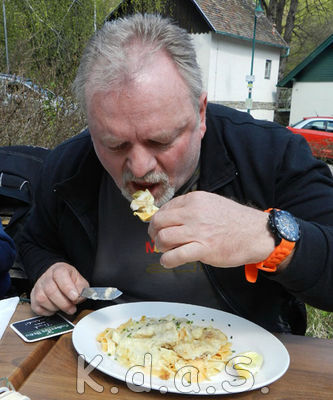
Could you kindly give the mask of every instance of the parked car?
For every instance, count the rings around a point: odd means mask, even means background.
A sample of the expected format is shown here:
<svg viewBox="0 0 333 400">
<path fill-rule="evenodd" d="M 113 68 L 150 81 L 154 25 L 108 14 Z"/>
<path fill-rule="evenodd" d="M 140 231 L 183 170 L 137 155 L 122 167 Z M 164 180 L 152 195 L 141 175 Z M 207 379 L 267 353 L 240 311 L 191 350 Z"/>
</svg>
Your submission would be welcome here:
<svg viewBox="0 0 333 400">
<path fill-rule="evenodd" d="M 286 127 L 294 133 L 302 135 L 306 139 L 310 146 L 314 156 L 323 158 L 328 159 L 333 161 L 333 117 L 306 117 L 301 121 L 297 123 Z"/>
<path fill-rule="evenodd" d="M 50 90 L 42 87 L 34 83 L 29 79 L 14 75 L 0 73 L 0 98 L 3 105 L 9 105 L 13 101 L 20 102 L 24 100 L 33 101 L 37 101 L 47 108 L 51 107 L 56 110 L 60 107 L 66 108 L 66 111 L 71 113 L 78 107 L 74 104 L 67 105 L 63 97 L 57 95 Z"/>
</svg>

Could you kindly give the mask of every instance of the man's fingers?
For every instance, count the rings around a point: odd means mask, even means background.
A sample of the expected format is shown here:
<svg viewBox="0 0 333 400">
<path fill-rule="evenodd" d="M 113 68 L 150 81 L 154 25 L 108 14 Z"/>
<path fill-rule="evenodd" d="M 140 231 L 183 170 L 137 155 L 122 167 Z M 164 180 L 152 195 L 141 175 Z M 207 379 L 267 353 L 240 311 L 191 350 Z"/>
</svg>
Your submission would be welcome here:
<svg viewBox="0 0 333 400">
<path fill-rule="evenodd" d="M 181 246 L 168 251 L 163 254 L 159 262 L 166 268 L 173 268 L 187 263 L 196 261 L 200 261 L 200 254 L 202 254 L 202 245 L 197 242 L 191 242 Z"/>
<path fill-rule="evenodd" d="M 34 313 L 35 313 L 38 315 L 46 316 L 50 316 L 54 314 L 59 310 L 52 311 L 40 305 L 36 304 L 32 301 L 31 302 L 31 307 Z"/>
<path fill-rule="evenodd" d="M 76 269 L 74 269 L 71 274 L 73 282 L 74 282 L 76 289 L 79 295 L 79 296 L 76 300 L 72 301 L 76 304 L 78 304 L 86 300 L 86 298 L 82 297 L 81 296 L 82 290 L 90 286 L 88 281 L 84 278 L 79 273 Z"/>
<path fill-rule="evenodd" d="M 169 227 L 174 226 L 178 226 L 183 224 L 183 219 L 181 215 L 182 209 L 176 208 L 168 211 L 161 209 L 154 215 L 149 225 L 148 230 L 148 234 L 155 240 L 156 237 L 160 230 Z"/>
<path fill-rule="evenodd" d="M 34 312 L 39 315 L 42 315 L 47 316 L 52 315 L 60 309 L 52 303 L 46 295 L 43 289 L 37 284 L 33 289 L 31 293 L 31 307 Z"/>
<path fill-rule="evenodd" d="M 149 225 L 148 232 L 150 236 L 154 239 L 157 234 L 161 229 L 172 226 L 183 225 L 187 224 L 188 221 L 192 219 L 195 214 L 194 207 L 196 203 L 196 199 L 195 195 L 198 192 L 193 192 L 180 196 L 174 198 L 162 206 L 158 212 L 153 216 L 151 221 Z"/>
<path fill-rule="evenodd" d="M 53 273 L 53 277 L 54 281 L 63 295 L 65 297 L 72 302 L 77 301 L 79 297 L 80 293 L 79 293 L 74 281 L 72 277 L 72 272 L 70 269 L 60 268 L 59 269 L 55 269 Z"/>
<path fill-rule="evenodd" d="M 182 208 L 185 204 L 186 199 L 186 195 L 181 195 L 173 198 L 162 206 L 160 209 L 161 210 L 167 210 L 173 208 Z"/>
<path fill-rule="evenodd" d="M 54 314 L 56 313 L 54 311 L 50 311 L 43 307 L 35 305 L 34 306 L 32 302 L 31 305 L 31 307 L 33 312 L 38 315 L 45 316 L 50 316 Z"/>
<path fill-rule="evenodd" d="M 195 240 L 191 231 L 187 226 L 183 225 L 179 226 L 174 226 L 166 228 L 160 230 L 157 235 L 154 239 L 155 244 L 159 251 L 165 252 L 172 249 L 180 246 Z"/>
<path fill-rule="evenodd" d="M 56 284 L 53 282 L 46 286 L 44 290 L 47 297 L 52 304 L 59 310 L 61 310 L 67 313 L 67 314 L 71 314 L 75 313 L 76 309 L 76 308 L 72 301 L 66 297 Z M 47 302 L 41 303 L 42 305 L 49 309 L 49 307 L 46 307 Z"/>
<path fill-rule="evenodd" d="M 36 283 L 31 293 L 31 299 L 32 309 L 37 313 L 43 315 L 50 315 L 59 310 L 66 312 L 68 314 L 74 314 L 76 311 L 76 303 L 81 302 L 82 299 L 78 295 L 82 291 L 81 287 L 85 286 L 89 286 L 87 281 L 81 276 L 73 266 L 65 263 L 56 263 L 47 270 L 39 279 Z"/>
</svg>

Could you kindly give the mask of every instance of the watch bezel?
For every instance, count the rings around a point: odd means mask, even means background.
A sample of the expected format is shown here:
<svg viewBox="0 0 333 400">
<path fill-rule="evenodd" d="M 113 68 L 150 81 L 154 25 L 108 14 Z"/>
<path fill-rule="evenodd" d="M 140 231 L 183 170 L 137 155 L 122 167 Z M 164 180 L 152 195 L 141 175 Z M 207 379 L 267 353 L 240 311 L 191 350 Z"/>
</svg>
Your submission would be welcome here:
<svg viewBox="0 0 333 400">
<path fill-rule="evenodd" d="M 300 237 L 300 227 L 296 219 L 290 212 L 283 210 L 272 209 L 270 212 L 270 225 L 273 229 L 273 233 L 277 235 L 280 239 L 280 241 L 284 239 L 291 242 L 297 242 Z"/>
</svg>

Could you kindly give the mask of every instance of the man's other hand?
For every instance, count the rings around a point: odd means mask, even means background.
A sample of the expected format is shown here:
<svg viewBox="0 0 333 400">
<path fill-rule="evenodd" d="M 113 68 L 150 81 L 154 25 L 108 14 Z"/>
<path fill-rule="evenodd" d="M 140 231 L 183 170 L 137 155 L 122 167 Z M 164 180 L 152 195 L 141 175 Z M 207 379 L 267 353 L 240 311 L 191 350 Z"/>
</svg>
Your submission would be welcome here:
<svg viewBox="0 0 333 400">
<path fill-rule="evenodd" d="M 82 289 L 89 286 L 89 283 L 79 273 L 76 268 L 66 263 L 60 262 L 52 265 L 37 281 L 31 292 L 31 307 L 33 311 L 39 315 L 43 315 L 48 316 L 53 314 L 60 310 L 68 314 L 74 314 L 76 311 L 76 305 L 84 300 L 80 295 Z"/>
</svg>

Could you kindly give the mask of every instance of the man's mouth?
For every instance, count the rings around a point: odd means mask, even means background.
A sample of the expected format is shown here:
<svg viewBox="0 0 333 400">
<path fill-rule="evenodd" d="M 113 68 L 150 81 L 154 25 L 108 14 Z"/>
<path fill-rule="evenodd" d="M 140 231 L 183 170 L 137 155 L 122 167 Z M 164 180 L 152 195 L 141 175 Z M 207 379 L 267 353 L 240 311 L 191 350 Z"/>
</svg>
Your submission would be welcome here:
<svg viewBox="0 0 333 400">
<path fill-rule="evenodd" d="M 143 191 L 147 189 L 153 194 L 154 190 L 159 186 L 159 183 L 154 183 L 140 182 L 133 182 L 132 180 L 131 185 L 133 186 L 134 192 L 135 192 L 139 190 L 143 190 Z"/>
<path fill-rule="evenodd" d="M 131 201 L 133 194 L 140 190 L 145 191 L 147 188 L 153 196 L 155 200 L 155 205 L 159 207 L 163 205 L 173 197 L 175 193 L 175 189 L 168 183 L 167 179 L 155 179 L 155 182 L 149 182 L 147 178 L 147 180 L 138 180 L 131 178 L 133 179 L 127 179 L 123 184 L 122 193 L 127 200 Z"/>
</svg>

